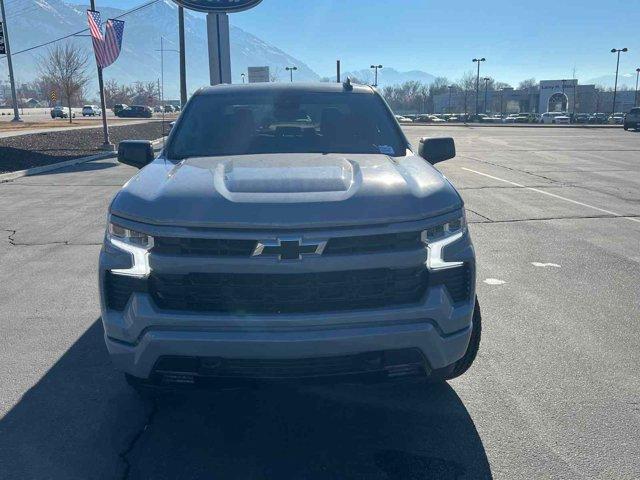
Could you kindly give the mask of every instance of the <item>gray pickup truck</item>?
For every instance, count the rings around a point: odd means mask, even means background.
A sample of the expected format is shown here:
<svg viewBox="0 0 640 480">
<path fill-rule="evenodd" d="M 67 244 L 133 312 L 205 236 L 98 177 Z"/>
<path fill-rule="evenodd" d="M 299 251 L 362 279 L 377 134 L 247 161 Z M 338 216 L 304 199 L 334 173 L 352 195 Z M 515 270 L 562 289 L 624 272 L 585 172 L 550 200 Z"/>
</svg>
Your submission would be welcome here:
<svg viewBox="0 0 640 480">
<path fill-rule="evenodd" d="M 417 151 L 411 146 L 384 100 L 373 88 L 347 83 L 225 85 L 200 89 L 192 98 L 175 124 L 160 155 L 156 159 L 150 142 L 126 141 L 119 145 L 118 160 L 141 169 L 112 199 L 99 266 L 102 318 L 108 350 L 116 367 L 125 372 L 128 382 L 139 390 L 183 384 L 198 385 L 228 381 L 253 381 L 327 377 L 337 380 L 376 380 L 414 377 L 441 381 L 461 375 L 471 366 L 480 345 L 481 319 L 475 292 L 475 259 L 461 198 L 449 181 L 431 164 L 456 156 L 452 138 L 422 138 Z"/>
</svg>

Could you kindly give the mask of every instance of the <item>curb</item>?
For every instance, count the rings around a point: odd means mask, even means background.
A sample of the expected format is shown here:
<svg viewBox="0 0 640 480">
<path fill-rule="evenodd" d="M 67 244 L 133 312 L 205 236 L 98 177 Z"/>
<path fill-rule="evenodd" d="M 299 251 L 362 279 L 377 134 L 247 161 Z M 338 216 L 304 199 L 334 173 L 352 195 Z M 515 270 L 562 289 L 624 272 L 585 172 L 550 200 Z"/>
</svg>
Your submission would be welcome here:
<svg viewBox="0 0 640 480">
<path fill-rule="evenodd" d="M 66 161 L 43 166 L 33 167 L 28 169 L 0 174 L 0 183 L 4 183 L 10 181 L 20 178 L 48 172 L 76 165 L 83 163 L 115 157 L 118 151 L 101 153 L 90 156 L 78 158 Z M 154 149 L 158 147 L 164 139 L 161 137 L 152 141 Z"/>
</svg>

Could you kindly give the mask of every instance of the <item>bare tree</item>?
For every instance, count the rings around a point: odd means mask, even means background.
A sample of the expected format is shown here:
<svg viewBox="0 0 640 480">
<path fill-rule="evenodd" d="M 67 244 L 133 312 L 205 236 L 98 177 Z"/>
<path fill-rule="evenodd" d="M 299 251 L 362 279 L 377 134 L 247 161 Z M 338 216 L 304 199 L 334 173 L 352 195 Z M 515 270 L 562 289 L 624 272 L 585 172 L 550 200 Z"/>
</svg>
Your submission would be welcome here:
<svg viewBox="0 0 640 480">
<path fill-rule="evenodd" d="M 283 69 L 278 66 L 274 67 L 276 68 L 270 69 L 269 81 L 272 82 L 279 82 Z"/>
<path fill-rule="evenodd" d="M 535 78 L 529 78 L 519 82 L 518 89 L 520 90 L 524 90 L 532 88 L 537 87 L 538 83 Z"/>
<path fill-rule="evenodd" d="M 87 74 L 88 55 L 81 48 L 72 43 L 68 43 L 63 46 L 57 45 L 49 50 L 47 56 L 40 59 L 40 69 L 44 77 L 53 85 L 60 89 L 61 96 L 66 102 L 69 114 L 69 122 L 72 123 L 72 102 L 84 93 L 84 89 L 87 85 L 89 81 Z"/>
</svg>

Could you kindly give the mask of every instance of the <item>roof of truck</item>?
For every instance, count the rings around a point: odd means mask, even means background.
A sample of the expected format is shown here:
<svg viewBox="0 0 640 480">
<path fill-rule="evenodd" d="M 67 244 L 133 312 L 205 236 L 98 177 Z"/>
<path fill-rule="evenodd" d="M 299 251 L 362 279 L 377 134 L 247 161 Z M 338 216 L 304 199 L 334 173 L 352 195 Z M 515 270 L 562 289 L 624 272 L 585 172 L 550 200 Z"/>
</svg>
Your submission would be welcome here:
<svg viewBox="0 0 640 480">
<path fill-rule="evenodd" d="M 286 83 L 266 82 L 264 83 L 238 84 L 224 84 L 213 86 L 204 87 L 197 91 L 195 95 L 208 95 L 238 93 L 263 92 L 281 92 L 304 93 L 335 93 L 339 92 L 358 93 L 374 93 L 373 88 L 367 85 L 352 84 L 352 90 L 346 89 L 342 83 L 333 82 L 295 83 Z"/>
</svg>

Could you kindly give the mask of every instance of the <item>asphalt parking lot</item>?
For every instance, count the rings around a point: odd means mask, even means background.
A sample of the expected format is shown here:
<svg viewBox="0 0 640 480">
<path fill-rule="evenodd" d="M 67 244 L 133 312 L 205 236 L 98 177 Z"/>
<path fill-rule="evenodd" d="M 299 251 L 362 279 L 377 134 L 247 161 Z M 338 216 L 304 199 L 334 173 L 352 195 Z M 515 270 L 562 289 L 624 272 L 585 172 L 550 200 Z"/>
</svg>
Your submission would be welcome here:
<svg viewBox="0 0 640 480">
<path fill-rule="evenodd" d="M 458 150 L 458 158 L 438 165 L 464 196 L 478 257 L 478 292 L 483 314 L 483 341 L 478 359 L 467 375 L 446 385 L 434 387 L 360 386 L 349 385 L 230 391 L 195 397 L 172 397 L 153 403 L 140 400 L 111 367 L 102 339 L 96 284 L 96 267 L 109 199 L 135 171 L 107 159 L 0 184 L 0 377 L 0 479 L 179 479 L 476 479 L 635 479 L 640 478 L 640 219 L 640 134 L 616 129 L 427 127 L 409 126 L 404 129 L 414 144 L 420 136 L 454 136 Z"/>
</svg>

